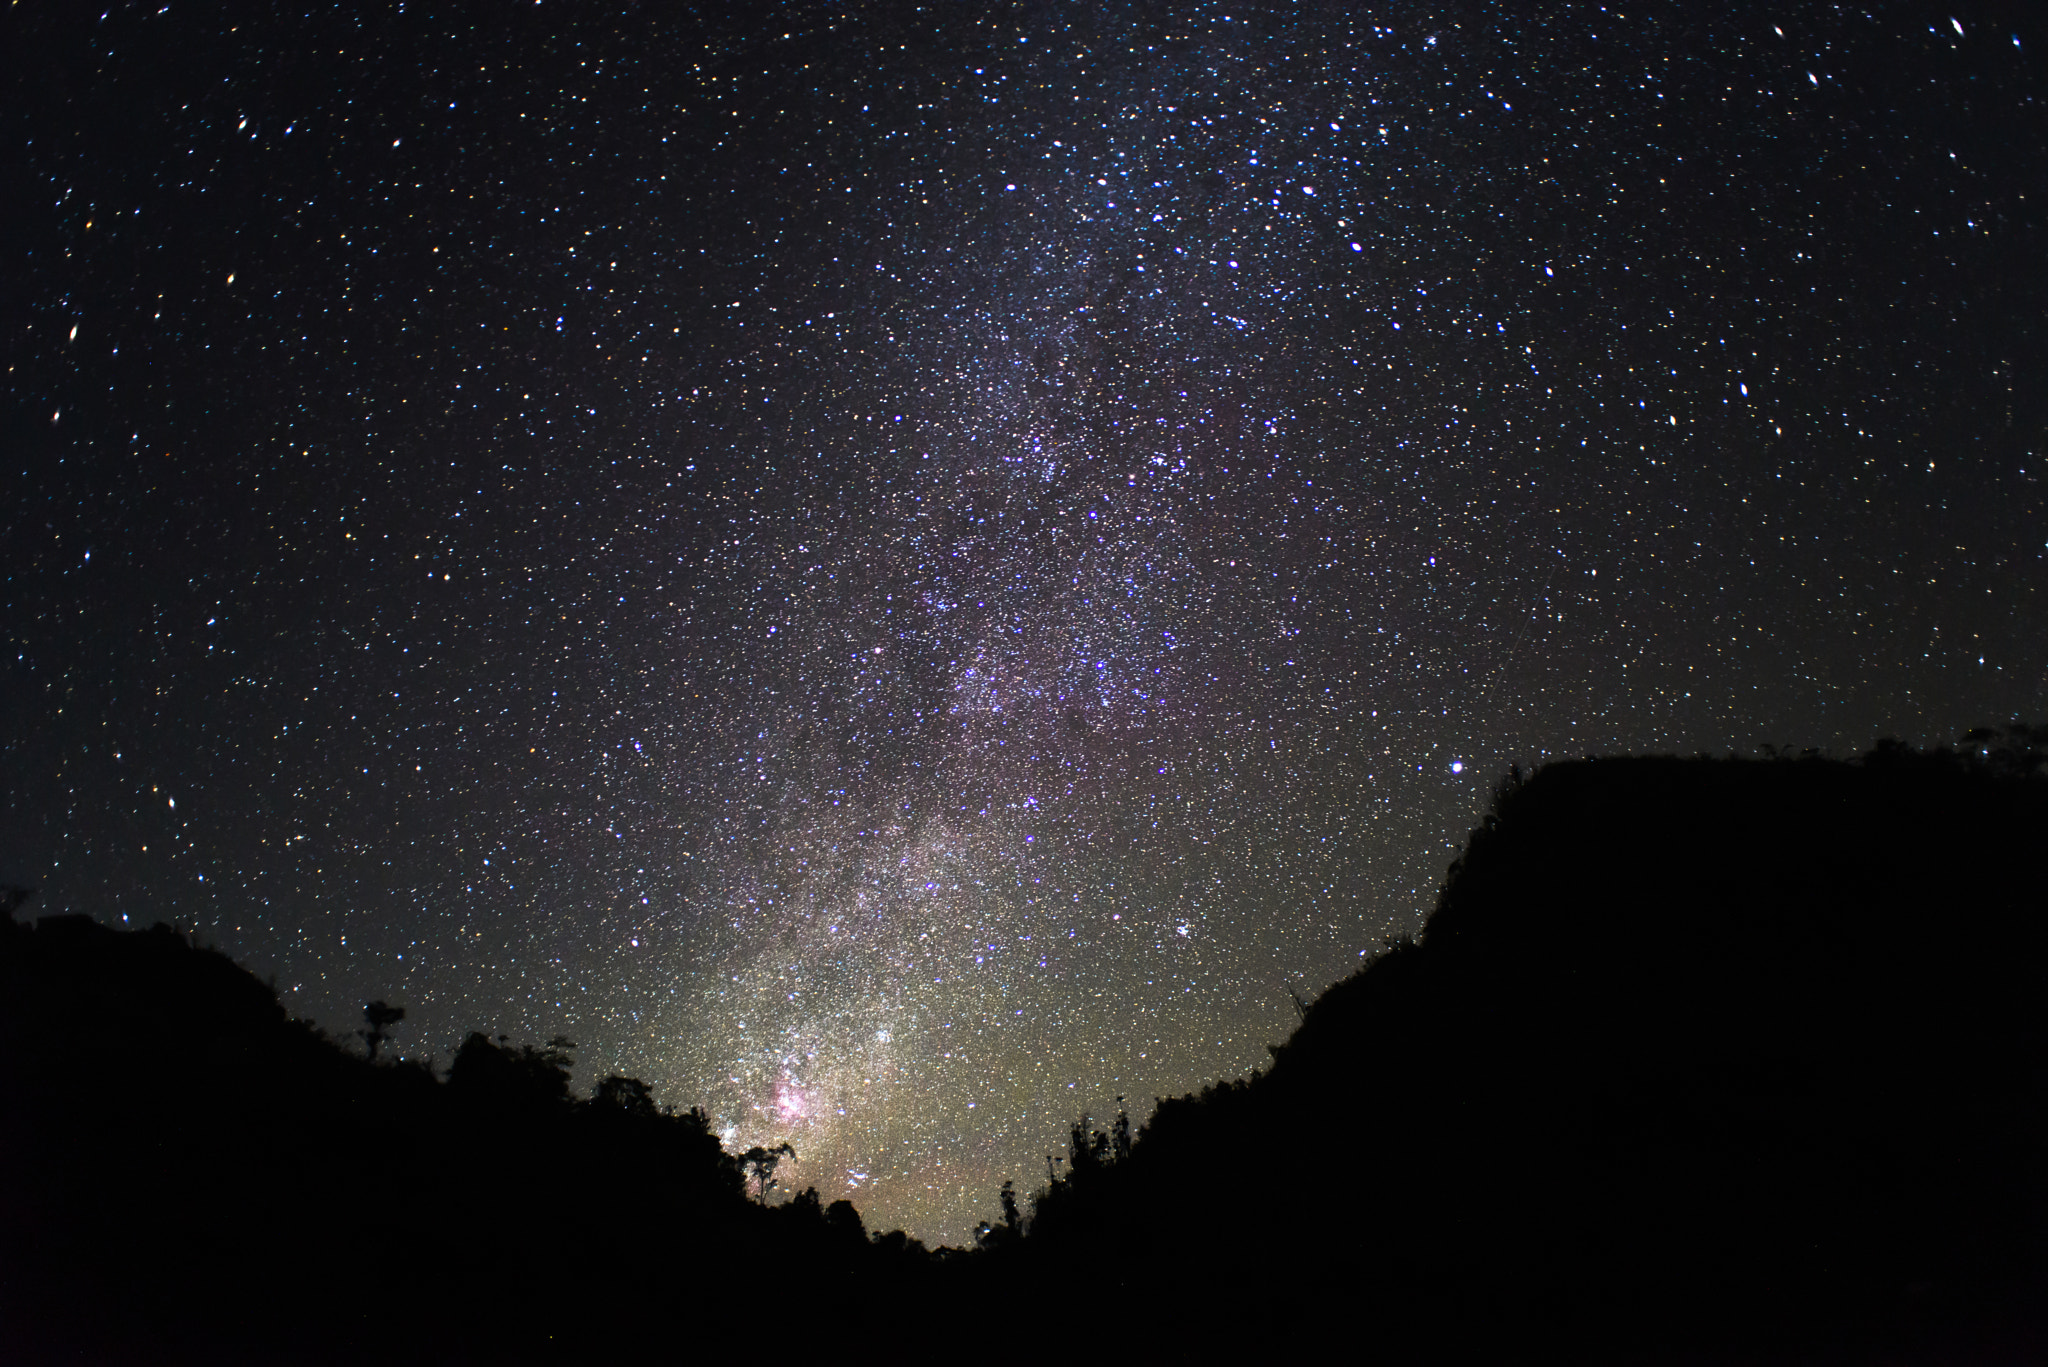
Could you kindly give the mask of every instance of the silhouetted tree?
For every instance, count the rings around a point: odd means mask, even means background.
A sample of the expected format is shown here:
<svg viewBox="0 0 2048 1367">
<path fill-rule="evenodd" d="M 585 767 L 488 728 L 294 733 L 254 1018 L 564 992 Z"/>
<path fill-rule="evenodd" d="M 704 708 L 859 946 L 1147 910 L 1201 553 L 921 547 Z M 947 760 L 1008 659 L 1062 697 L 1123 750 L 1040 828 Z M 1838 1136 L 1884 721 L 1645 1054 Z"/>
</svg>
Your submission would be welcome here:
<svg viewBox="0 0 2048 1367">
<path fill-rule="evenodd" d="M 753 1146 L 742 1155 L 740 1161 L 742 1172 L 756 1184 L 758 1202 L 765 1205 L 770 1191 L 778 1185 L 774 1173 L 784 1158 L 795 1158 L 795 1153 L 791 1145 L 786 1141 L 773 1147 Z"/>
<path fill-rule="evenodd" d="M 367 1028 L 358 1032 L 365 1042 L 367 1058 L 372 1062 L 376 1061 L 382 1045 L 389 1039 L 389 1028 L 405 1018 L 406 1013 L 404 1007 L 393 1007 L 380 1000 L 368 1003 L 363 1007 Z"/>
<path fill-rule="evenodd" d="M 1130 1156 L 1132 1144 L 1132 1134 L 1130 1122 L 1124 1103 L 1124 1097 L 1118 1095 L 1119 1110 L 1111 1130 L 1111 1149 L 1115 1160 L 1121 1162 Z"/>
<path fill-rule="evenodd" d="M 985 1250 L 1010 1244 L 1022 1237 L 1022 1221 L 1018 1205 L 1014 1180 L 1006 1180 L 999 1193 L 1002 1215 L 1001 1224 L 992 1224 L 985 1221 L 978 1224 L 975 1233 L 977 1246 Z"/>
<path fill-rule="evenodd" d="M 459 1049 L 449 1068 L 448 1083 L 458 1095 L 470 1096 L 494 1105 L 529 1106 L 566 1106 L 570 1103 L 569 1070 L 572 1060 L 566 1051 L 573 1043 L 557 1035 L 544 1050 L 527 1045 L 514 1050 L 503 1035 L 495 1042 L 480 1032 L 473 1032 Z"/>
<path fill-rule="evenodd" d="M 792 1198 L 787 1208 L 795 1217 L 823 1224 L 824 1214 L 821 1199 L 814 1186 L 805 1189 Z"/>
<path fill-rule="evenodd" d="M 928 1251 L 922 1241 L 909 1237 L 901 1228 L 873 1236 L 872 1245 L 891 1260 L 899 1262 L 922 1260 Z"/>
<path fill-rule="evenodd" d="M 824 1212 L 825 1223 L 836 1239 L 849 1245 L 866 1246 L 867 1238 L 862 1218 L 851 1200 L 841 1199 L 832 1203 Z"/>
<path fill-rule="evenodd" d="M 1091 1129 L 1091 1117 L 1084 1113 L 1070 1129 L 1070 1174 L 1074 1180 L 1085 1180 L 1084 1174 L 1092 1176 L 1107 1165 L 1110 1148 L 1110 1138 L 1104 1131 Z"/>
<path fill-rule="evenodd" d="M 591 1100 L 593 1105 L 613 1109 L 632 1115 L 651 1116 L 658 1114 L 649 1085 L 639 1079 L 611 1074 L 595 1086 Z"/>
</svg>

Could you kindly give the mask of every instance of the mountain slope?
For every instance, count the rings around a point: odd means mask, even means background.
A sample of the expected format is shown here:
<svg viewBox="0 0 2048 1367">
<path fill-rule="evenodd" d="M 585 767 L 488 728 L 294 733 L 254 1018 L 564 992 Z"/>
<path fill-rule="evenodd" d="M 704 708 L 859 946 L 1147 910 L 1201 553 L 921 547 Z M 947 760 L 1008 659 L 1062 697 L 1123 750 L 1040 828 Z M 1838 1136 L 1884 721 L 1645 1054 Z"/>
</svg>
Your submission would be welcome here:
<svg viewBox="0 0 2048 1367">
<path fill-rule="evenodd" d="M 1030 1236 L 997 1254 L 1023 1277 L 1107 1317 L 1170 1297 L 1258 1307 L 1276 1323 L 1349 1329 L 1383 1344 L 1457 1341 L 1614 1347 L 1798 1344 L 1900 1334 L 1942 1335 L 2022 1322 L 2042 1279 L 2048 953 L 2048 782 L 1996 775 L 1953 758 L 1884 750 L 1861 764 L 1640 759 L 1558 764 L 1508 786 L 1454 868 L 1420 942 L 1395 948 L 1315 1001 L 1263 1076 L 1162 1104 L 1126 1161 L 1061 1183 L 1042 1199 Z"/>
</svg>

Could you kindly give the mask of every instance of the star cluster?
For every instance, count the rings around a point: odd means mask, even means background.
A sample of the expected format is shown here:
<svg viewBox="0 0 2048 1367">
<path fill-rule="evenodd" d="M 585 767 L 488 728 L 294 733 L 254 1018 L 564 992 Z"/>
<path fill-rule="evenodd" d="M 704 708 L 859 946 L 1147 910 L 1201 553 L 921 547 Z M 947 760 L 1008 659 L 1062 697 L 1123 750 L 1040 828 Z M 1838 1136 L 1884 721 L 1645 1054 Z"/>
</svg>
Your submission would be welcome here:
<svg viewBox="0 0 2048 1367">
<path fill-rule="evenodd" d="M 268 6 L 13 9 L 7 378 L 6 877 L 42 888 L 42 911 L 178 922 L 269 975 L 291 1009 L 341 1030 L 372 996 L 407 1004 L 407 1047 L 443 1057 L 469 1028 L 578 1040 L 584 1076 L 624 1071 L 714 1115 L 731 1144 L 792 1142 L 784 1183 L 853 1197 L 873 1222 L 958 1241 L 1012 1176 L 1030 1185 L 1069 1121 L 1256 1068 L 1309 996 L 1421 921 L 1446 862 L 1507 764 L 1582 753 L 1943 740 L 1978 722 L 2044 714 L 2042 562 L 2044 76 L 2030 34 L 1975 10 L 1790 6 L 797 5 L 710 18 L 661 5 L 420 6 L 288 15 Z"/>
</svg>

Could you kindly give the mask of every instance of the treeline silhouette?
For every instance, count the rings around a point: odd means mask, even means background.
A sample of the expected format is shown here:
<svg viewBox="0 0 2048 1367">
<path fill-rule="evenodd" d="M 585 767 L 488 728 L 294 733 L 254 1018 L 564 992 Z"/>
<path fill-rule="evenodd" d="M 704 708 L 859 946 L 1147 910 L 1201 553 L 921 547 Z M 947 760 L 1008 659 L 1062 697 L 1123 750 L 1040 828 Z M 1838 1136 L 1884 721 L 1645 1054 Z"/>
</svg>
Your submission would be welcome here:
<svg viewBox="0 0 2048 1367">
<path fill-rule="evenodd" d="M 855 1207 L 807 1191 L 772 1207 L 747 1198 L 742 1158 L 772 1192 L 774 1164 L 726 1154 L 701 1111 L 666 1112 L 639 1079 L 607 1077 L 586 1101 L 572 1097 L 566 1039 L 540 1047 L 472 1033 L 441 1076 L 427 1063 L 373 1061 L 403 1013 L 372 1002 L 358 1049 L 287 1017 L 270 987 L 165 925 L 127 934 L 67 915 L 0 925 L 0 1086 L 7 1113 L 0 1172 L 0 1361 L 299 1363 L 573 1361 L 652 1353 L 671 1360 L 759 1329 L 762 1303 L 792 1294 L 848 1330 L 865 1321 L 877 1287 L 906 1287 L 930 1255 L 900 1231 L 871 1240 Z"/>
<path fill-rule="evenodd" d="M 1331 1330 L 1395 1358 L 1697 1360 L 2043 1362 L 2048 1253 L 2048 729 L 2012 728 L 1927 754 L 1887 741 L 1857 764 L 1778 754 L 1767 760 L 1616 759 L 1558 764 L 1508 778 L 1453 869 L 1426 929 L 1320 996 L 1261 1075 L 1162 1103 L 1131 1145 L 1082 1121 L 1069 1136 L 1066 1173 L 1038 1193 L 1029 1216 L 984 1225 L 976 1273 L 1020 1296 L 1110 1325 L 1136 1306 L 1183 1305 L 1202 1335 L 1308 1342 Z"/>
<path fill-rule="evenodd" d="M 679 1359 L 726 1348 L 1004 1357 L 1081 1351 L 1110 1332 L 1137 1351 L 1347 1349 L 1389 1360 L 2040 1362 L 2048 1237 L 2048 732 L 2015 728 L 1927 754 L 1888 742 L 1860 761 L 1615 759 L 1511 773 L 1453 868 L 1426 928 L 1302 1008 L 1299 1026 L 1261 1074 L 1161 1103 L 1136 1135 L 1123 1104 L 1106 1124 L 1081 1116 L 1033 1194 L 1005 1182 L 972 1252 L 930 1251 L 899 1233 L 871 1239 L 854 1207 L 806 1192 L 772 1205 L 786 1146 L 726 1154 L 700 1111 L 665 1112 L 642 1082 L 617 1076 L 574 1098 L 566 1039 L 543 1046 L 472 1034 L 445 1069 L 383 1058 L 403 1013 L 371 1002 L 354 1047 L 287 1018 L 269 987 L 168 928 L 122 934 L 75 916 L 0 925 L 0 1231 L 0 1343 L 10 1360 L 332 1362 Z"/>
</svg>

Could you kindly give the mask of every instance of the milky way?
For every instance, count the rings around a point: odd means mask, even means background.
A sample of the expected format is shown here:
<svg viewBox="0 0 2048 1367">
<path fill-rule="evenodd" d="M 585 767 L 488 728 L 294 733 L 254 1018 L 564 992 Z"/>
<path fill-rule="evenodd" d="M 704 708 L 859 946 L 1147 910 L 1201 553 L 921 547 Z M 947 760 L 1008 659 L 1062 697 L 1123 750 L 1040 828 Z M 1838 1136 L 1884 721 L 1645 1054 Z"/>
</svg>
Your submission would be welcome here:
<svg viewBox="0 0 2048 1367">
<path fill-rule="evenodd" d="M 286 17 L 136 7 L 5 19 L 15 80 L 6 384 L 15 488 L 6 552 L 6 879 L 40 887 L 39 911 L 182 923 L 275 981 L 289 1009 L 343 1031 L 369 997 L 406 1003 L 405 1047 L 444 1059 L 468 1029 L 577 1040 L 580 1078 L 625 1071 L 712 1113 L 732 1145 L 790 1140 L 786 1180 L 933 1239 L 963 1239 L 1006 1178 L 1039 1182 L 1068 1122 L 1257 1068 L 1306 998 L 1421 922 L 1445 865 L 1507 765 L 1578 753 L 1863 746 L 2048 713 L 2042 566 L 2044 76 L 2029 35 L 1966 11 L 1775 6 L 802 5 L 707 25 L 655 5 Z"/>
</svg>

